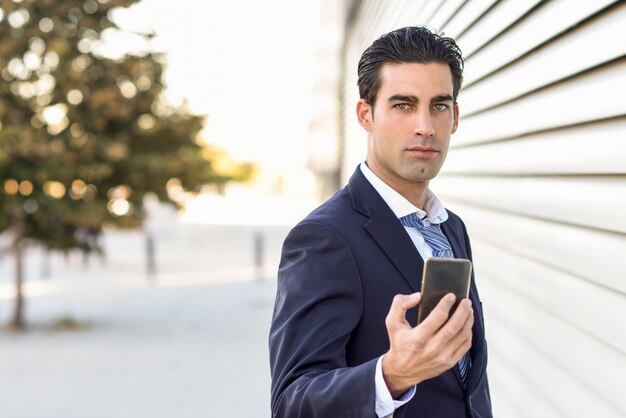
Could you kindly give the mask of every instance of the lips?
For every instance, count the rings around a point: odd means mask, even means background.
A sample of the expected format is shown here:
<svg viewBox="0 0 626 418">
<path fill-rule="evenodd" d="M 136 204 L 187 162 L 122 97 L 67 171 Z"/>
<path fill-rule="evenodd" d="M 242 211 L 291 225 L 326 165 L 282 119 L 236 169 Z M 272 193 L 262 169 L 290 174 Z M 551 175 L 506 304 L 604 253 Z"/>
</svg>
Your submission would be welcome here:
<svg viewBox="0 0 626 418">
<path fill-rule="evenodd" d="M 438 151 L 434 149 L 426 147 L 422 147 L 416 146 L 418 147 L 412 147 L 406 150 L 412 157 L 427 159 L 435 157 L 437 155 Z"/>
</svg>

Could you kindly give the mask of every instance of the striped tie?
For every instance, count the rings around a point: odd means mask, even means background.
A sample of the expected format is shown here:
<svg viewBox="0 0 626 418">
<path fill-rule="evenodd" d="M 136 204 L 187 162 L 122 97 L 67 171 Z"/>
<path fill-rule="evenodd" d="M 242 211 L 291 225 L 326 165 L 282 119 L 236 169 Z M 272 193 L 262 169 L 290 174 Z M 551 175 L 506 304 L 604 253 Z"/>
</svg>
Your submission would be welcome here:
<svg viewBox="0 0 626 418">
<path fill-rule="evenodd" d="M 426 227 L 416 213 L 411 214 L 400 218 L 401 224 L 406 227 L 412 227 L 418 229 L 425 241 L 431 249 L 433 257 L 444 258 L 454 258 L 454 256 L 450 245 L 447 239 L 441 230 L 439 224 L 431 224 L 430 226 Z"/>
<path fill-rule="evenodd" d="M 454 258 L 451 247 L 447 239 L 441 230 L 439 224 L 432 224 L 426 227 L 416 213 L 411 214 L 400 218 L 400 221 L 403 226 L 416 228 L 420 233 L 431 250 L 433 257 L 444 258 Z M 464 388 L 467 388 L 467 379 L 469 370 L 471 366 L 471 360 L 468 352 L 458 362 L 460 374 L 462 379 Z"/>
</svg>

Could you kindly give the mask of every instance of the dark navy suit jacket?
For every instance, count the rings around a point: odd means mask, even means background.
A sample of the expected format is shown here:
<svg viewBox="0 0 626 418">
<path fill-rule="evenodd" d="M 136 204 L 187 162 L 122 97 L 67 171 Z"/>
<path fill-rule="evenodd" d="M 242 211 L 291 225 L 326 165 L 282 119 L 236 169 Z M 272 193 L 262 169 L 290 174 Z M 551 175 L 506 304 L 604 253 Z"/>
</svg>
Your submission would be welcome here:
<svg viewBox="0 0 626 418">
<path fill-rule="evenodd" d="M 273 416 L 283 418 L 354 418 L 375 417 L 375 366 L 379 357 L 390 349 L 385 319 L 395 294 L 411 294 L 420 290 L 423 261 L 406 231 L 389 207 L 357 168 L 348 185 L 291 230 L 284 243 L 278 277 L 277 294 L 269 339 L 272 380 L 271 395 Z M 474 311 L 473 341 L 470 352 L 472 361 L 467 390 L 462 387 L 457 366 L 439 376 L 420 383 L 412 400 L 394 412 L 394 417 L 439 418 L 492 417 L 491 404 L 486 373 L 487 354 L 481 305 L 473 276 L 469 293 Z M 465 227 L 459 217 L 448 211 L 449 219 L 441 225 L 456 257 L 471 259 L 471 250 Z M 415 326 L 417 313 L 415 308 L 406 313 L 408 321 Z"/>
</svg>

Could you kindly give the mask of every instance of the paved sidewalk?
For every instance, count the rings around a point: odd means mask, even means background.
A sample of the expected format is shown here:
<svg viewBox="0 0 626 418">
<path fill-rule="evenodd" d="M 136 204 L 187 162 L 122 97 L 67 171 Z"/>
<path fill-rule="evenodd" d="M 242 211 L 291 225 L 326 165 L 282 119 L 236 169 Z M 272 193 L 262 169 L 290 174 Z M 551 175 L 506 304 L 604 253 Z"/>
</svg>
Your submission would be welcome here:
<svg viewBox="0 0 626 418">
<path fill-rule="evenodd" d="M 0 330 L 0 392 L 2 396 L 2 416 L 9 418 L 39 418 L 236 417 L 269 417 L 269 375 L 267 337 L 276 284 L 275 280 L 199 284 L 193 281 L 165 281 L 151 285 L 144 280 L 100 279 L 88 284 L 72 280 L 55 280 L 53 285 L 62 287 L 63 291 L 35 297 L 28 301 L 28 319 L 34 325 L 26 334 L 13 334 Z M 58 329 L 51 326 L 51 320 L 65 315 L 83 321 L 85 328 L 76 330 Z M 3 319 L 10 304 L 7 300 L 0 300 Z"/>
<path fill-rule="evenodd" d="M 1 328 L 8 320 L 12 306 L 12 261 L 9 255 L 0 256 L 0 418 L 196 418 L 203 417 L 244 418 L 269 417 L 269 366 L 267 338 L 276 286 L 275 276 L 282 242 L 290 227 L 285 226 L 243 226 L 182 224 L 175 219 L 162 217 L 151 229 L 156 243 L 157 275 L 150 281 L 146 275 L 146 236 L 140 231 L 121 231 L 105 234 L 103 243 L 107 251 L 106 260 L 91 259 L 86 267 L 79 254 L 66 257 L 56 254 L 47 256 L 37 249 L 29 250 L 26 261 L 26 318 L 31 327 L 23 334 L 10 333 Z M 263 235 L 263 270 L 255 267 L 255 236 Z M 79 321 L 79 329 L 61 329 L 53 325 L 64 318 Z"/>
</svg>

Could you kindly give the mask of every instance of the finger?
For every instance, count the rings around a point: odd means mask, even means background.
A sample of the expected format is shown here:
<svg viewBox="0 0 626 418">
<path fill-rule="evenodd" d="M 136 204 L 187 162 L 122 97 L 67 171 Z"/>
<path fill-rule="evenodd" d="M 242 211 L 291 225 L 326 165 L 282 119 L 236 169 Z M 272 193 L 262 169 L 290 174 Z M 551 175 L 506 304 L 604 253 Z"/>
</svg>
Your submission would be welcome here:
<svg viewBox="0 0 626 418">
<path fill-rule="evenodd" d="M 469 316 L 473 315 L 473 311 L 472 307 L 471 300 L 467 299 L 468 298 L 464 298 L 459 301 L 455 311 L 451 314 L 449 322 L 458 325 L 459 329 L 463 325 L 467 318 Z"/>
<path fill-rule="evenodd" d="M 463 335 L 464 338 L 459 341 L 454 345 L 455 349 L 452 355 L 453 363 L 456 364 L 460 360 L 462 356 L 470 350 L 472 343 L 472 333 L 470 332 L 468 336 Z"/>
<path fill-rule="evenodd" d="M 405 325 L 409 325 L 406 319 L 406 313 L 408 310 L 417 306 L 421 299 L 421 294 L 419 292 L 408 295 L 403 295 L 399 294 L 394 297 L 388 314 L 386 319 L 387 327 L 400 324 Z"/>
<path fill-rule="evenodd" d="M 450 353 L 454 352 L 469 338 L 471 341 L 472 329 L 474 321 L 473 312 L 470 307 L 468 302 L 462 301 L 457 310 L 451 318 L 433 338 L 434 342 L 443 346 L 448 347 Z"/>
<path fill-rule="evenodd" d="M 448 368 L 452 367 L 457 364 L 463 355 L 468 352 L 471 347 L 472 341 L 472 330 L 473 318 L 469 317 L 464 325 L 463 329 L 454 336 L 451 340 L 444 344 L 439 346 L 437 350 L 439 361 Z"/>
<path fill-rule="evenodd" d="M 459 330 L 454 338 L 453 344 L 459 344 L 467 338 L 471 338 L 473 325 L 474 323 L 474 317 L 472 313 L 466 317 L 461 329 Z"/>
<path fill-rule="evenodd" d="M 473 310 L 471 300 L 464 298 L 460 302 L 455 311 L 446 325 L 450 324 L 451 328 L 459 330 L 464 327 L 464 326 L 470 317 L 473 323 Z"/>
<path fill-rule="evenodd" d="M 433 334 L 437 332 L 444 324 L 448 320 L 451 307 L 453 306 L 456 300 L 456 295 L 449 293 L 442 297 L 441 299 L 434 309 L 430 312 L 420 325 L 427 331 Z"/>
</svg>

